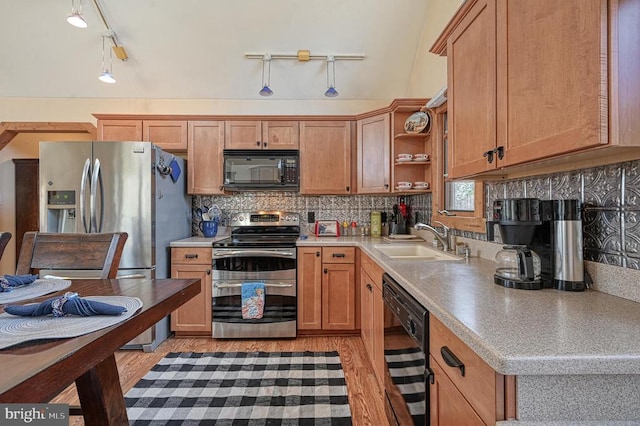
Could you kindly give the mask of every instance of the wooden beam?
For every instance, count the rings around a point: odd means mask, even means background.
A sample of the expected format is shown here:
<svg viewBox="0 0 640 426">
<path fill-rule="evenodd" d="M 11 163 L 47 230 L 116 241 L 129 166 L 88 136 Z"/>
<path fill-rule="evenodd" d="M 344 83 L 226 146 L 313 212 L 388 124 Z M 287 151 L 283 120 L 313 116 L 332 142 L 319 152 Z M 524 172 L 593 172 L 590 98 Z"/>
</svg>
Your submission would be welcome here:
<svg viewBox="0 0 640 426">
<path fill-rule="evenodd" d="M 89 133 L 94 140 L 97 134 L 96 128 L 92 123 L 74 122 L 2 122 L 0 125 L 0 151 L 16 136 L 20 133 Z"/>
</svg>

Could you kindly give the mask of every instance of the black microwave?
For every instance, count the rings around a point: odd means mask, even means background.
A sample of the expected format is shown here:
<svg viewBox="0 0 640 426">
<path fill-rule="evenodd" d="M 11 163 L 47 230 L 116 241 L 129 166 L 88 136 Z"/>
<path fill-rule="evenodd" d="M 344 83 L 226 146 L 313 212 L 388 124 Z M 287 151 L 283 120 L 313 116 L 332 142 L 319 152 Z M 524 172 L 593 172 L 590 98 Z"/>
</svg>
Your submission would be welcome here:
<svg viewBox="0 0 640 426">
<path fill-rule="evenodd" d="M 285 191 L 299 191 L 299 152 L 295 150 L 223 150 L 224 159 L 223 174 L 224 188 L 233 191 L 278 190 Z"/>
</svg>

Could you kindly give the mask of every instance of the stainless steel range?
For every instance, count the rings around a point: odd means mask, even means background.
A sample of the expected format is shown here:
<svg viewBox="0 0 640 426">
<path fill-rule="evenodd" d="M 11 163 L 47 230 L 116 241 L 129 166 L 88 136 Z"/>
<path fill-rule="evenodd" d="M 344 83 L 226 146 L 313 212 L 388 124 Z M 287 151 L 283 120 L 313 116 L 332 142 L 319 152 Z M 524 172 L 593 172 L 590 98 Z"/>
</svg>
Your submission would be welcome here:
<svg viewBox="0 0 640 426">
<path fill-rule="evenodd" d="M 273 338 L 296 337 L 297 286 L 296 281 L 296 241 L 300 233 L 299 214 L 279 211 L 259 211 L 234 214 L 230 221 L 231 237 L 213 243 L 212 311 L 213 325 L 213 338 Z M 264 300 L 262 317 L 258 319 L 244 319 L 242 312 L 242 286 L 257 282 L 264 285 Z"/>
</svg>

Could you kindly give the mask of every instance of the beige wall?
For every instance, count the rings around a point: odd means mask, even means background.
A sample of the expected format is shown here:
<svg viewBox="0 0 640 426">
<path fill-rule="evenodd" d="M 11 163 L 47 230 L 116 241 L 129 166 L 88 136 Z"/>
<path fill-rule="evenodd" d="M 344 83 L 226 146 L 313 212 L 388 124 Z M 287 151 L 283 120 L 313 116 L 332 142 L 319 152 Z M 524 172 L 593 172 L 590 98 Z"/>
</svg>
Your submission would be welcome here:
<svg viewBox="0 0 640 426">
<path fill-rule="evenodd" d="M 15 194 L 15 172 L 13 158 L 38 158 L 39 141 L 89 140 L 90 136 L 86 134 L 50 134 L 46 133 L 30 134 L 22 133 L 15 137 L 4 149 L 0 150 L 0 230 L 11 232 L 13 236 L 0 261 L 0 275 L 15 273 L 16 258 L 15 253 L 15 199 L 22 194 Z M 39 200 L 30 200 L 37 205 Z"/>
<path fill-rule="evenodd" d="M 431 97 L 439 91 L 447 82 L 447 64 L 446 57 L 440 57 L 428 51 L 464 0 L 430 0 L 427 12 L 427 19 L 424 27 L 420 44 L 416 56 L 408 88 L 408 97 Z"/>
</svg>

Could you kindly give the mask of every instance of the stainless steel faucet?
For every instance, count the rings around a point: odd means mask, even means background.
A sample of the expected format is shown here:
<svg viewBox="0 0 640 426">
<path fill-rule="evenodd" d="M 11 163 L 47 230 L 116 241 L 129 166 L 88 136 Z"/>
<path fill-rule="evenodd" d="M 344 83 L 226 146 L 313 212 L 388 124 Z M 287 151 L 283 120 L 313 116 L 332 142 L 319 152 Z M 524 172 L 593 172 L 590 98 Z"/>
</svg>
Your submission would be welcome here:
<svg viewBox="0 0 640 426">
<path fill-rule="evenodd" d="M 446 225 L 439 221 L 434 221 L 434 223 L 438 223 L 444 228 L 442 233 L 431 225 L 426 224 L 419 222 L 413 225 L 416 230 L 424 229 L 430 230 L 442 245 L 445 252 L 449 250 L 450 248 L 449 235 L 450 237 L 449 229 Z"/>
</svg>

